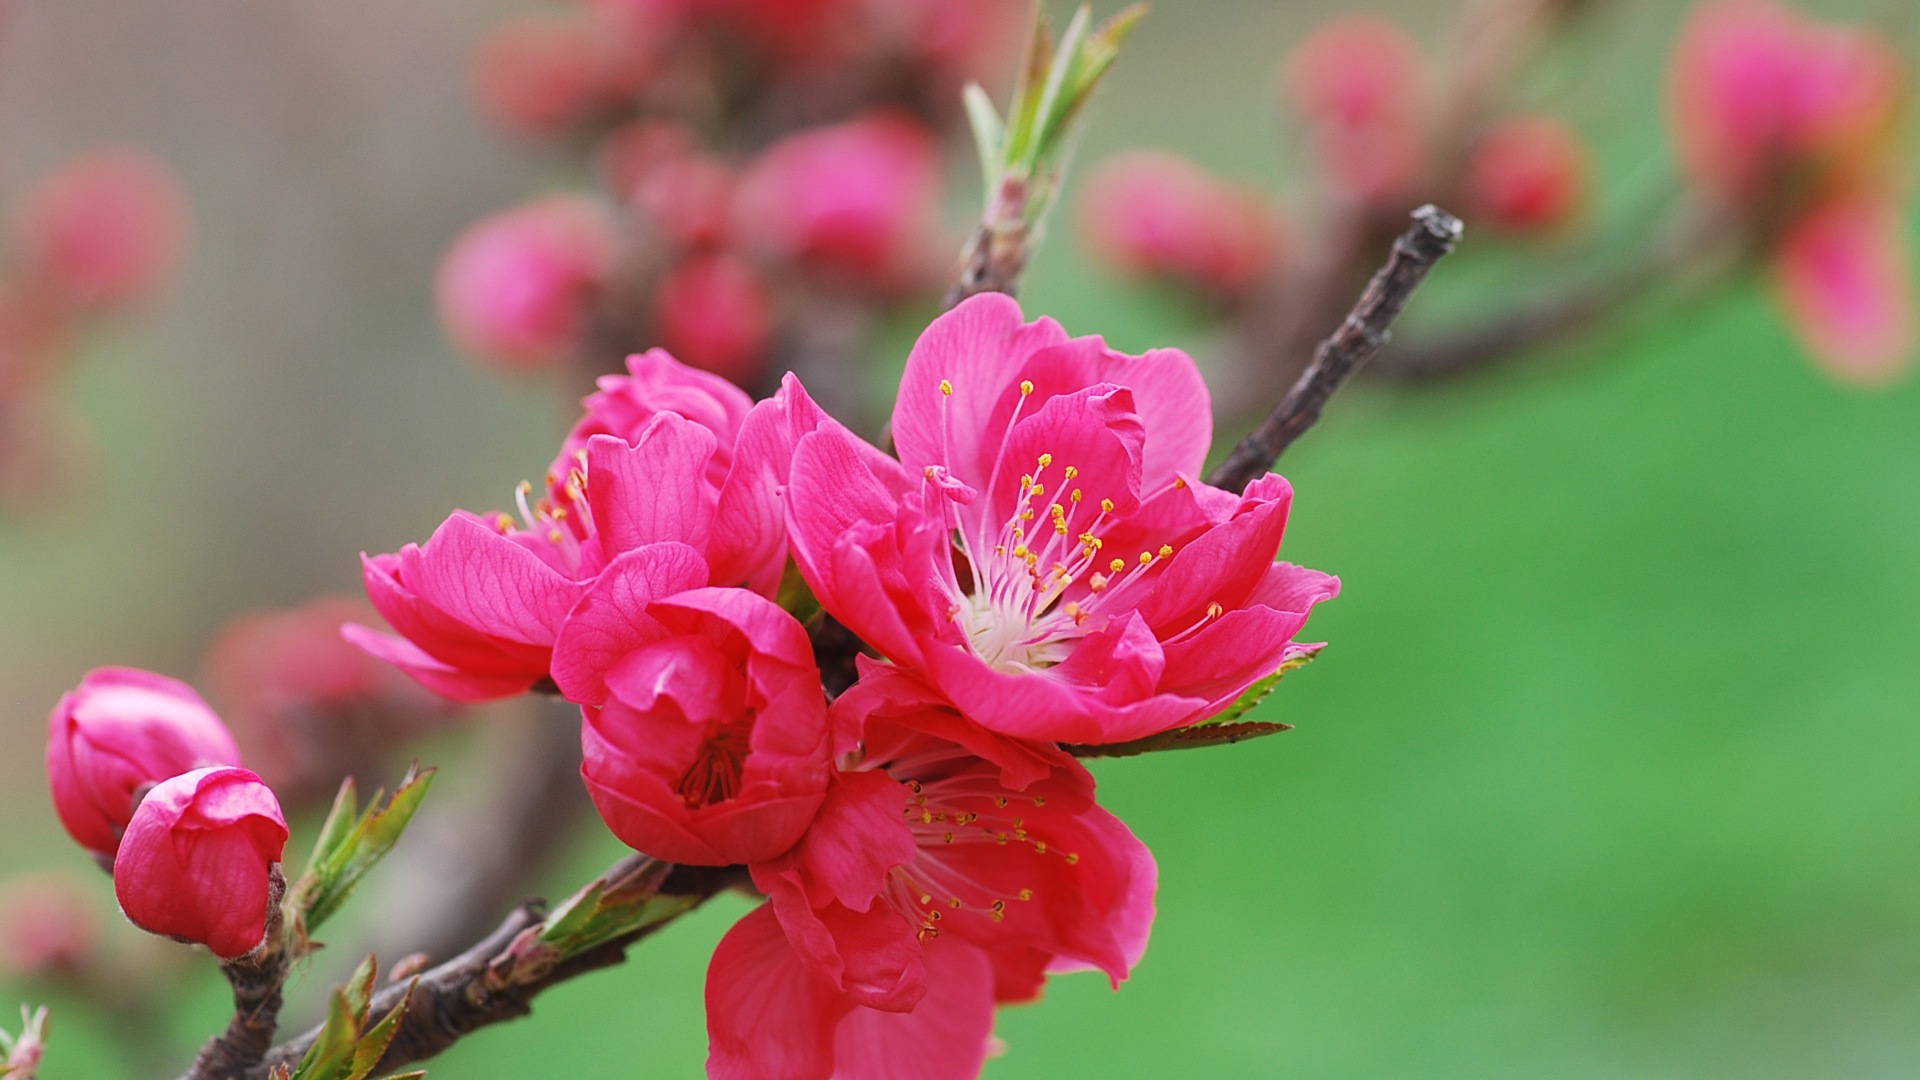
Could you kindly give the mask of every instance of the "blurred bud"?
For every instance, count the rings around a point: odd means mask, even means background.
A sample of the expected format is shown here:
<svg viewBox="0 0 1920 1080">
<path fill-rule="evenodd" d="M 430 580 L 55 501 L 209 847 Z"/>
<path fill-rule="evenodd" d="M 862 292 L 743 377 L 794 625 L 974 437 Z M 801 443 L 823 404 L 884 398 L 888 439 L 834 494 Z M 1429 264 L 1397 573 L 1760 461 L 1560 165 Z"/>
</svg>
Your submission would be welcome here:
<svg viewBox="0 0 1920 1080">
<path fill-rule="evenodd" d="M 186 241 L 185 201 L 168 169 L 143 152 L 125 146 L 95 150 L 72 159 L 41 179 L 17 204 L 14 223 L 16 241 L 26 263 L 71 303 L 86 310 L 108 309 L 137 302 L 157 291 L 176 269 Z"/>
<path fill-rule="evenodd" d="M 1722 0 L 1700 6 L 1691 16 L 1673 58 L 1671 85 L 1674 132 L 1682 162 L 1693 180 L 1719 199 L 1743 206 L 1817 199 L 1835 187 L 1855 185 L 1886 170 L 1903 94 L 1903 71 L 1898 54 L 1888 42 L 1868 32 L 1823 25 L 1769 0 Z"/>
<path fill-rule="evenodd" d="M 712 248 L 724 244 L 728 237 L 735 180 L 733 172 L 719 161 L 698 151 L 691 135 L 679 126 L 666 121 L 646 120 L 627 125 L 610 136 L 603 151 L 602 171 L 612 192 L 643 211 L 656 229 L 682 248 Z"/>
<path fill-rule="evenodd" d="M 1172 278 L 1209 292 L 1233 295 L 1253 284 L 1272 264 L 1277 252 L 1277 220 L 1259 193 L 1218 179 L 1184 157 L 1160 151 L 1135 151 L 1107 160 L 1089 178 L 1079 217 L 1080 229 L 1099 257 L 1129 274 Z"/>
<path fill-rule="evenodd" d="M 1029 5 L 1022 0 L 970 0 L 966 3 L 954 3 L 949 0 L 869 0 L 868 19 L 891 20 L 911 57 L 948 78 L 984 82 L 1005 76 L 1014 63 L 1028 27 Z"/>
<path fill-rule="evenodd" d="M 845 123 L 800 132 L 773 145 L 751 166 L 741 183 L 736 219 L 744 242 L 777 258 L 793 260 L 881 287 L 896 287 L 920 265 L 927 245 L 935 239 L 941 176 L 938 142 L 923 125 L 899 113 L 872 113 Z"/>
<path fill-rule="evenodd" d="M 562 363 L 578 348 L 587 329 L 587 305 L 610 271 L 615 252 L 614 225 L 605 207 L 589 198 L 557 195 L 485 219 L 462 233 L 444 259 L 436 282 L 442 322 L 454 343 L 480 360 L 508 370 L 531 371 Z"/>
<path fill-rule="evenodd" d="M 661 337 L 670 351 L 687 363 L 722 376 L 741 386 L 758 382 L 765 368 L 769 346 L 770 301 L 763 283 L 745 263 L 728 255 L 710 255 L 694 258 L 674 269 L 660 285 L 656 298 Z"/>
<path fill-rule="evenodd" d="M 99 930 L 88 891 L 66 874 L 48 873 L 18 877 L 0 887 L 0 974 L 12 979 L 39 978 L 72 974 L 84 968 L 93 954 Z"/>
<path fill-rule="evenodd" d="M 212 765 L 237 765 L 241 759 L 231 735 L 214 711 L 186 684 L 154 673 L 130 668 L 96 668 L 57 703 L 50 716 L 47 762 L 54 807 L 67 831 L 84 847 L 107 858 L 113 855 L 142 795 L 149 787 L 182 773 Z"/>
<path fill-rule="evenodd" d="M 478 46 L 472 71 L 473 90 L 486 117 L 515 135 L 545 137 L 560 134 L 585 120 L 601 102 L 601 57 L 593 26 L 580 16 L 551 13 L 529 13 L 510 17 L 493 27 Z"/>
<path fill-rule="evenodd" d="M 1416 42 L 1397 25 L 1371 16 L 1346 16 L 1323 25 L 1297 46 L 1284 63 L 1283 91 L 1309 131 L 1312 143 L 1333 184 L 1354 199 L 1371 202 L 1401 194 L 1415 182 L 1427 158 L 1422 108 L 1423 60 Z"/>
<path fill-rule="evenodd" d="M 1550 116 L 1529 116 L 1505 121 L 1488 130 L 1475 145 L 1467 170 L 1468 199 L 1480 221 L 1510 233 L 1532 233 L 1551 229 L 1570 220 L 1587 198 L 1590 182 L 1590 162 L 1584 141 L 1569 126 Z"/>
<path fill-rule="evenodd" d="M 246 755 L 266 781 L 290 803 L 331 799 L 344 776 L 374 774 L 392 750 L 436 727 L 454 712 L 451 706 L 387 664 L 374 659 L 342 638 L 341 627 L 348 622 L 379 626 L 378 616 L 366 602 L 344 597 L 322 597 L 290 610 L 247 613 L 230 621 L 211 644 L 203 662 L 210 686 Z"/>
<path fill-rule="evenodd" d="M 223 960 L 237 958 L 260 946 L 265 939 L 273 869 L 280 859 L 289 833 L 275 794 L 254 774 L 241 768 L 212 768 L 193 771 L 162 782 L 146 795 L 129 824 L 114 863 L 115 893 L 128 920 L 149 932 L 206 945 Z"/>
<path fill-rule="evenodd" d="M 1834 375 L 1846 381 L 1864 384 L 1883 384 L 1905 372 L 1913 363 L 1916 350 L 1916 290 L 1905 240 L 1905 216 L 1898 201 L 1889 197 L 1865 195 L 1832 201 L 1801 217 L 1787 229 L 1772 256 L 1772 273 L 1789 318 L 1806 348 Z"/>
</svg>

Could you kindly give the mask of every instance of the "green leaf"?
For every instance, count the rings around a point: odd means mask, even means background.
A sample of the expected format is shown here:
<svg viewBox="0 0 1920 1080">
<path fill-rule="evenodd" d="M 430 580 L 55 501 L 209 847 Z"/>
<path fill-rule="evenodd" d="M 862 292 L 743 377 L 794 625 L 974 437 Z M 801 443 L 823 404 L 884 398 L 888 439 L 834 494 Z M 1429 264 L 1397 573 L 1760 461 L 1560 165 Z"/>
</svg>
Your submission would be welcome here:
<svg viewBox="0 0 1920 1080">
<path fill-rule="evenodd" d="M 417 811 L 431 785 L 435 770 L 410 771 L 394 794 L 381 806 L 381 793 L 376 792 L 369 805 L 377 807 L 356 818 L 354 791 L 351 781 L 344 784 L 315 851 L 314 858 L 295 888 L 296 913 L 305 931 L 311 932 L 337 912 L 368 872 L 392 849 Z"/>
<path fill-rule="evenodd" d="M 336 988 L 330 998 L 327 1018 L 319 1036 L 286 1080 L 367 1080 L 392 1043 L 407 1012 L 411 993 L 370 1030 L 367 1025 L 379 966 L 374 957 L 368 955 L 345 987 Z"/>
<path fill-rule="evenodd" d="M 985 89 L 977 83 L 970 83 L 963 89 L 963 102 L 975 143 L 983 173 L 983 189 L 990 195 L 1000 182 L 1007 134 L 1007 129 Z"/>
</svg>

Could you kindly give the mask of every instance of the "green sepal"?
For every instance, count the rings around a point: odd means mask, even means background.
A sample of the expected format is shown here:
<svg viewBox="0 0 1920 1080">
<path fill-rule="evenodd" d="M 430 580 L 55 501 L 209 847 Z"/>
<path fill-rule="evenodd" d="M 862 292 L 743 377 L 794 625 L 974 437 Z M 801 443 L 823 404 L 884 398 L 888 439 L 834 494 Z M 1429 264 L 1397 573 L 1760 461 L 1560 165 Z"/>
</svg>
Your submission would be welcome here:
<svg viewBox="0 0 1920 1080">
<path fill-rule="evenodd" d="M 641 856 L 622 864 L 622 868 L 590 883 L 550 912 L 537 930 L 536 942 L 559 957 L 570 957 L 641 928 L 675 916 L 691 908 L 696 902 L 693 896 L 661 895 L 659 891 L 673 865 Z"/>
<path fill-rule="evenodd" d="M 359 815 L 354 781 L 349 777 L 342 785 L 306 869 L 292 891 L 290 911 L 302 933 L 310 933 L 338 911 L 363 878 L 397 843 L 429 790 L 436 770 L 410 769 L 390 799 L 382 805 L 382 792 L 376 791 L 365 814 Z"/>
</svg>

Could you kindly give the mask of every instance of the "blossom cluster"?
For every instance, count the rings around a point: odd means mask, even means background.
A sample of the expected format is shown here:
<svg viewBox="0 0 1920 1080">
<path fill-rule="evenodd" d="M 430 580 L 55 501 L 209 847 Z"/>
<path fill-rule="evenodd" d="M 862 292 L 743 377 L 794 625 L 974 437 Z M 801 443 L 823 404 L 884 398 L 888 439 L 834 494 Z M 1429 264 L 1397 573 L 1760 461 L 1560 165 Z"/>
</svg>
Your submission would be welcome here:
<svg viewBox="0 0 1920 1080">
<path fill-rule="evenodd" d="M 1429 200 L 1461 209 L 1470 225 L 1520 239 L 1567 238 L 1597 204 L 1599 182 L 1585 138 L 1564 120 L 1535 107 L 1508 104 L 1502 91 L 1512 68 L 1569 16 L 1572 5 L 1536 5 L 1556 12 L 1546 24 L 1490 24 L 1476 29 L 1493 44 L 1468 49 L 1444 72 L 1404 28 L 1377 16 L 1340 16 L 1311 34 L 1286 56 L 1280 86 L 1329 202 L 1304 215 L 1283 213 L 1281 200 L 1164 151 L 1130 151 L 1103 162 L 1090 178 L 1080 223 L 1086 242 L 1103 262 L 1135 278 L 1174 284 L 1231 312 L 1298 291 L 1304 274 L 1320 274 L 1329 256 L 1312 242 L 1339 250 L 1349 232 L 1384 241 L 1411 206 Z M 1691 235 L 1733 242 L 1741 259 L 1762 265 L 1802 346 L 1827 370 L 1848 382 L 1881 383 L 1906 370 L 1920 345 L 1920 322 L 1902 224 L 1909 201 L 1900 135 L 1910 76 L 1898 50 L 1880 33 L 1819 22 L 1774 0 L 1710 0 L 1692 10 L 1672 51 L 1667 89 L 1674 150 L 1697 213 L 1673 226 L 1669 246 Z M 1642 280 L 1652 282 L 1688 269 L 1657 253 Z"/>
<path fill-rule="evenodd" d="M 1199 475 L 1211 442 L 1210 397 L 1191 358 L 1168 348 L 1133 357 L 1024 316 L 1009 297 L 983 293 L 934 321 L 910 353 L 892 417 L 893 454 L 868 443 L 820 409 L 793 375 L 763 402 L 658 350 L 631 358 L 627 374 L 603 378 L 539 489 L 522 484 L 517 514 L 455 512 L 426 543 L 364 559 L 368 594 L 396 634 L 349 627 L 352 640 L 450 698 L 479 701 L 545 687 L 581 705 L 584 782 L 609 829 L 635 850 L 678 864 L 745 867 L 769 900 L 725 935 L 708 970 L 710 1073 L 717 1077 L 971 1077 L 986 1054 L 996 1005 L 1034 999 L 1050 972 L 1098 968 L 1118 984 L 1141 957 L 1152 920 L 1156 867 L 1146 848 L 1096 801 L 1092 775 L 1062 747 L 1131 741 L 1206 721 L 1308 647 L 1295 642 L 1314 604 L 1337 594 L 1336 578 L 1276 560 L 1292 497 L 1287 481 L 1269 473 L 1238 494 L 1209 486 Z M 836 619 L 864 643 L 853 686 L 830 699 L 805 619 Z"/>
<path fill-rule="evenodd" d="M 512 133 L 591 149 L 599 192 L 549 195 L 474 224 L 449 249 L 438 282 L 442 320 L 456 344 L 479 360 L 513 370 L 543 370 L 572 360 L 597 373 L 642 344 L 662 343 L 684 362 L 754 388 L 765 380 L 771 358 L 807 327 L 795 311 L 825 297 L 853 312 L 882 308 L 931 290 L 954 246 L 940 230 L 941 141 L 955 126 L 960 84 L 1005 52 L 1019 31 L 1020 5 L 1000 0 L 966 4 L 856 0 L 765 3 L 752 0 L 601 0 L 505 20 L 479 47 L 474 83 L 485 113 Z"/>
<path fill-rule="evenodd" d="M 144 153 L 126 147 L 103 147 L 74 156 L 40 177 L 14 204 L 5 244 L 6 264 L 0 271 L 0 504 L 32 502 L 72 473 L 62 465 L 74 457 L 72 422 L 64 417 L 53 390 L 58 374 L 74 352 L 76 334 L 88 324 L 135 308 L 163 287 L 178 263 L 185 240 L 185 203 L 169 171 Z"/>
<path fill-rule="evenodd" d="M 1909 200 L 1899 139 L 1909 78 L 1899 52 L 1887 39 L 1867 30 L 1824 24 L 1770 0 L 1717 0 L 1694 11 L 1675 53 L 1671 81 L 1674 134 L 1686 175 L 1702 194 L 1749 229 L 1794 328 L 1811 353 L 1838 376 L 1860 382 L 1883 382 L 1911 365 L 1920 336 L 1904 223 Z"/>
</svg>

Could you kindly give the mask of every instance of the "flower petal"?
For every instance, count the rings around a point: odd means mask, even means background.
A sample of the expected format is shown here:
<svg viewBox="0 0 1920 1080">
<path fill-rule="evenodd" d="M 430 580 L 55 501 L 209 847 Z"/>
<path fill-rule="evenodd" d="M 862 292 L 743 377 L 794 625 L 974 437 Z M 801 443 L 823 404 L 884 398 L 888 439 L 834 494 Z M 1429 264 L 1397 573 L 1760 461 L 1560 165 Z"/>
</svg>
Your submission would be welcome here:
<svg viewBox="0 0 1920 1080">
<path fill-rule="evenodd" d="M 707 1067 L 710 1080 L 828 1080 L 834 1070 L 835 1028 L 853 1004 L 799 960 L 768 904 L 760 906 L 739 921 L 722 939 L 709 965 L 705 993 L 710 1049 Z"/>
</svg>

